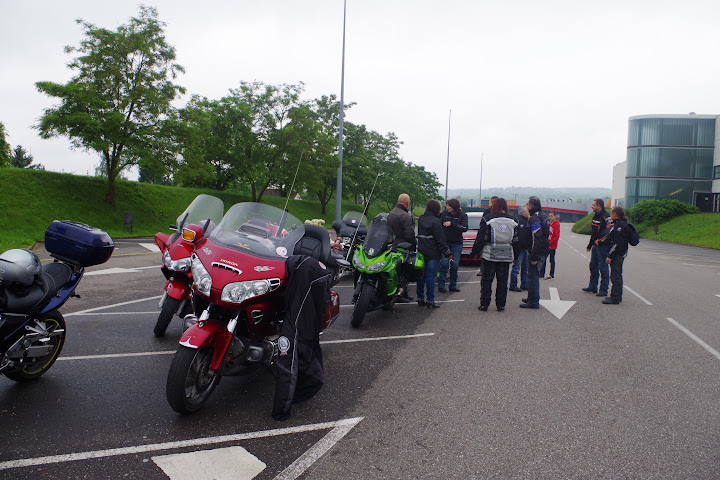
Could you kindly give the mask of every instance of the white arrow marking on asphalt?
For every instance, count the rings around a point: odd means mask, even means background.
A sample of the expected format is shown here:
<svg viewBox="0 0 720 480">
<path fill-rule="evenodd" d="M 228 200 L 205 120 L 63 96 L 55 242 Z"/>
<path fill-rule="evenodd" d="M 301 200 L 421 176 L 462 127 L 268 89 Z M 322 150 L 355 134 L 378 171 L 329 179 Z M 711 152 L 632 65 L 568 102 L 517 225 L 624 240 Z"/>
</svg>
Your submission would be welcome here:
<svg viewBox="0 0 720 480">
<path fill-rule="evenodd" d="M 540 300 L 540 304 L 544 307 L 559 319 L 563 317 L 576 302 L 577 301 L 564 301 L 560 300 L 559 294 L 557 288 L 551 286 L 549 289 L 551 300 Z"/>
<path fill-rule="evenodd" d="M 256 457 L 240 446 L 233 446 L 224 448 L 151 457 L 154 463 L 172 480 L 224 479 L 245 480 L 251 480 L 265 469 L 266 465 Z"/>
<path fill-rule="evenodd" d="M 153 252 L 160 252 L 160 250 L 156 244 L 152 243 L 139 243 L 139 245 Z"/>
</svg>

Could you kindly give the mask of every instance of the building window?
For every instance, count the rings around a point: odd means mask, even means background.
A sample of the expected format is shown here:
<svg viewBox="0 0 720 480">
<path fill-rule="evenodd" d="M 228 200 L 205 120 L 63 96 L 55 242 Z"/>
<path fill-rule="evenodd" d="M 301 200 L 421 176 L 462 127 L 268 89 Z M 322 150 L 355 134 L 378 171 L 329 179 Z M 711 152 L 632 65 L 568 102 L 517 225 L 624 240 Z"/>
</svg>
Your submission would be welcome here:
<svg viewBox="0 0 720 480">
<path fill-rule="evenodd" d="M 718 166 L 714 166 L 713 177 L 713 179 L 720 179 L 720 165 L 716 165 Z"/>
</svg>

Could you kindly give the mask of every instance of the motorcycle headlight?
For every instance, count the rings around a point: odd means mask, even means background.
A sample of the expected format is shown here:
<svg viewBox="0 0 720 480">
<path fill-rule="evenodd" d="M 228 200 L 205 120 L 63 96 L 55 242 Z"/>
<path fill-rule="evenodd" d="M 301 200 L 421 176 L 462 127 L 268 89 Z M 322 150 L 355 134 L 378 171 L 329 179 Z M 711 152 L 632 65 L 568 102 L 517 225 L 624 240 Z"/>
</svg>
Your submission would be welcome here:
<svg viewBox="0 0 720 480">
<path fill-rule="evenodd" d="M 178 272 L 188 272 L 191 268 L 191 257 L 186 257 L 176 260 L 171 260 L 168 262 L 166 262 L 166 267 L 170 270 Z"/>
<path fill-rule="evenodd" d="M 166 268 L 170 268 L 171 266 L 172 260 L 169 251 L 170 250 L 166 250 L 163 255 L 162 260 L 163 260 L 163 264 Z"/>
<path fill-rule="evenodd" d="M 193 276 L 193 280 L 197 287 L 199 292 L 205 296 L 209 296 L 212 284 L 212 279 L 209 273 L 196 255 L 192 255 L 191 266 Z"/>
<path fill-rule="evenodd" d="M 240 303 L 251 298 L 262 295 L 270 291 L 270 281 L 264 279 L 262 280 L 257 280 L 231 283 L 225 286 L 221 294 L 221 300 L 226 302 L 235 303 Z"/>
<path fill-rule="evenodd" d="M 354 256 L 353 259 L 353 264 L 359 269 L 364 269 L 365 267 L 365 266 L 358 256 Z"/>
<path fill-rule="evenodd" d="M 387 262 L 386 260 L 384 261 L 378 262 L 378 263 L 367 266 L 367 270 L 370 271 L 378 271 L 382 270 Z"/>
</svg>

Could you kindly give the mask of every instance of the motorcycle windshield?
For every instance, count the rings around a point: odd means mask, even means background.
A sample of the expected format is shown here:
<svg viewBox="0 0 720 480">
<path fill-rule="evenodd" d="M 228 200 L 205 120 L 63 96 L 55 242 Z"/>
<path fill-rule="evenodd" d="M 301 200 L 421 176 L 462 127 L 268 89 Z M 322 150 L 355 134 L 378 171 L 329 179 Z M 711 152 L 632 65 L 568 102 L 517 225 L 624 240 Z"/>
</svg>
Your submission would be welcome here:
<svg viewBox="0 0 720 480">
<path fill-rule="evenodd" d="M 378 256 L 384 252 L 390 241 L 391 231 L 387 222 L 387 213 L 381 213 L 375 217 L 368 230 L 363 246 L 363 250 L 368 258 L 373 258 Z"/>
<path fill-rule="evenodd" d="M 200 225 L 209 219 L 213 224 L 217 224 L 223 217 L 224 205 L 222 200 L 213 196 L 200 193 L 178 218 L 176 225 L 181 226 L 191 224 Z"/>
<path fill-rule="evenodd" d="M 236 204 L 229 209 L 218 226 L 209 236 L 212 241 L 220 245 L 257 256 L 272 259 L 284 259 L 293 254 L 295 246 L 305 233 L 305 228 L 303 223 L 295 217 L 278 208 L 264 204 L 247 202 Z"/>
<path fill-rule="evenodd" d="M 357 227 L 359 225 L 367 225 L 367 220 L 366 216 L 359 212 L 354 211 L 350 211 L 345 214 L 342 220 L 346 225 Z"/>
</svg>

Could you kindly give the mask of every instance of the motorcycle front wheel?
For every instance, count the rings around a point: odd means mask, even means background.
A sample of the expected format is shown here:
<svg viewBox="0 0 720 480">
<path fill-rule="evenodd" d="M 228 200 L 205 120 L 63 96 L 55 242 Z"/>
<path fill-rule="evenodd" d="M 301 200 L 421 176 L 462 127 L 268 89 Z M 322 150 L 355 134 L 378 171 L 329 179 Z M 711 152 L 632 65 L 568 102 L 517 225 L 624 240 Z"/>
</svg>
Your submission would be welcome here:
<svg viewBox="0 0 720 480">
<path fill-rule="evenodd" d="M 63 347 L 66 335 L 66 327 L 64 319 L 58 311 L 52 311 L 38 319 L 39 327 L 50 333 L 60 329 L 64 331 L 60 334 L 54 336 L 38 338 L 26 347 L 28 356 L 23 359 L 23 364 L 18 367 L 11 367 L 1 372 L 7 377 L 17 382 L 22 383 L 28 382 L 36 380 L 48 370 L 53 364 L 59 355 Z M 41 349 L 47 353 L 36 357 L 32 357 L 30 353 L 34 347 Z"/>
<path fill-rule="evenodd" d="M 221 377 L 215 372 L 211 372 L 209 369 L 213 355 L 213 348 L 195 349 L 181 346 L 174 355 L 167 378 L 166 391 L 167 400 L 172 408 L 178 413 L 187 414 L 197 411 L 204 405 L 219 382 Z"/>
<path fill-rule="evenodd" d="M 181 301 L 172 297 L 167 296 L 163 304 L 161 311 L 159 315 L 154 330 L 155 337 L 163 337 L 173 317 L 178 311 Z"/>
<path fill-rule="evenodd" d="M 362 323 L 367 312 L 373 296 L 374 289 L 372 285 L 364 283 L 361 288 L 359 295 L 356 301 L 351 320 L 351 326 L 358 329 Z"/>
</svg>

